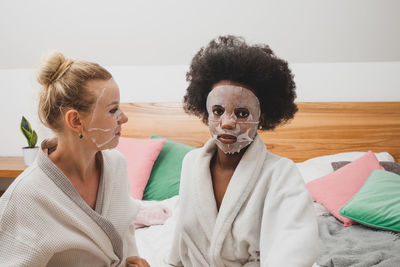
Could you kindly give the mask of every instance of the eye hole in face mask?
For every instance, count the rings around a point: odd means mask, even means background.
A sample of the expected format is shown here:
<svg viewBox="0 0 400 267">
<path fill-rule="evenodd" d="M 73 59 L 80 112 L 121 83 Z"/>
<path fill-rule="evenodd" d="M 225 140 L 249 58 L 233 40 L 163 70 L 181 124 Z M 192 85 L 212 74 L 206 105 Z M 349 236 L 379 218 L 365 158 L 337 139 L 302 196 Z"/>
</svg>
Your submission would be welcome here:
<svg viewBox="0 0 400 267">
<path fill-rule="evenodd" d="M 225 110 L 222 106 L 218 105 L 214 105 L 212 108 L 212 111 L 214 115 L 218 116 L 222 116 L 225 111 Z"/>
<path fill-rule="evenodd" d="M 237 118 L 240 119 L 244 119 L 248 117 L 249 115 L 250 114 L 248 109 L 246 108 L 236 108 L 234 112 Z"/>
<path fill-rule="evenodd" d="M 119 108 L 116 107 L 116 108 L 111 109 L 109 112 L 112 114 L 114 114 Z"/>
</svg>

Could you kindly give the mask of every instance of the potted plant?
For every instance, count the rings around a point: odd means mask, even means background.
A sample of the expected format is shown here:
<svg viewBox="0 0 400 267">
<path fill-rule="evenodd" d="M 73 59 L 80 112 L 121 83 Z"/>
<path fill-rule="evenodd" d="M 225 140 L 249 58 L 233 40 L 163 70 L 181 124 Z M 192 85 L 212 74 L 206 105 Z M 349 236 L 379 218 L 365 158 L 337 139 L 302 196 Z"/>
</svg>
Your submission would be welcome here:
<svg viewBox="0 0 400 267">
<path fill-rule="evenodd" d="M 39 148 L 36 145 L 38 137 L 37 134 L 32 128 L 28 120 L 23 116 L 20 124 L 20 128 L 28 143 L 28 146 L 22 148 L 23 151 L 24 161 L 26 165 L 30 165 L 35 159 Z"/>
</svg>

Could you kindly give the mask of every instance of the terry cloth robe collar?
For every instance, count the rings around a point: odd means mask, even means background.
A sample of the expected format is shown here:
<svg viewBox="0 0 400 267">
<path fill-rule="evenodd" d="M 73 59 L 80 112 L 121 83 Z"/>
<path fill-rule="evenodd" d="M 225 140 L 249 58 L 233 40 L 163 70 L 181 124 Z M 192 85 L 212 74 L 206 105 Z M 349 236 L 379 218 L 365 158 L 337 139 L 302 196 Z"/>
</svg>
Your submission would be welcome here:
<svg viewBox="0 0 400 267">
<path fill-rule="evenodd" d="M 195 181 L 197 188 L 195 198 L 195 208 L 198 219 L 211 245 L 209 252 L 210 259 L 217 260 L 216 265 L 223 266 L 223 263 L 219 256 L 223 243 L 227 233 L 239 211 L 253 189 L 258 179 L 267 154 L 267 149 L 257 134 L 254 141 L 246 151 L 235 170 L 227 188 L 221 204 L 219 212 L 217 210 L 209 165 L 216 150 L 216 145 L 214 141 L 210 140 L 205 144 L 196 164 L 194 173 L 199 174 L 195 176 Z"/>
<path fill-rule="evenodd" d="M 39 150 L 39 154 L 37 159 L 38 165 L 49 178 L 77 205 L 103 230 L 110 240 L 114 252 L 119 259 L 118 265 L 121 263 L 123 255 L 123 243 L 121 237 L 111 222 L 102 216 L 101 215 L 103 209 L 104 189 L 104 175 L 108 170 L 104 168 L 105 162 L 103 162 L 105 158 L 100 150 L 102 163 L 101 177 L 99 183 L 99 187 L 96 201 L 95 210 L 94 210 L 83 200 L 70 181 L 66 176 L 48 157 L 46 152 L 47 148 L 50 150 L 54 150 L 54 145 L 51 148 L 45 147 L 50 144 L 56 144 L 56 140 L 45 140 L 42 144 L 42 149 Z"/>
</svg>

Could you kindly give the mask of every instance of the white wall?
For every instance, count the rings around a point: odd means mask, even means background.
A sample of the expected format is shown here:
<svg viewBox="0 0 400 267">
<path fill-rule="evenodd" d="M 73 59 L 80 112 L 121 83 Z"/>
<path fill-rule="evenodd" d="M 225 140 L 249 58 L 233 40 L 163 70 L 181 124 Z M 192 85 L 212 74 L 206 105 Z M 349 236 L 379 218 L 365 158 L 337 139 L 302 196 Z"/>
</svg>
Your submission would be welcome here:
<svg viewBox="0 0 400 267">
<path fill-rule="evenodd" d="M 187 65 L 196 51 L 211 39 L 219 35 L 228 33 L 241 35 L 251 42 L 267 42 L 277 54 L 291 62 L 299 63 L 310 62 L 337 62 L 400 61 L 400 1 L 396 0 L 229 0 L 114 0 L 0 0 L 0 68 L 30 68 L 35 66 L 44 51 L 56 48 L 70 56 L 98 62 L 104 65 Z"/>
<path fill-rule="evenodd" d="M 244 36 L 250 43 L 267 42 L 277 55 L 289 61 L 297 82 L 298 101 L 400 101 L 400 15 L 400 1 L 396 0 L 245 0 L 150 0 L 146 1 L 128 0 L 109 1 L 105 0 L 0 0 L 0 124 L 0 156 L 22 155 L 20 148 L 27 143 L 19 129 L 19 123 L 22 115 L 26 116 L 37 131 L 40 140 L 51 135 L 50 131 L 41 126 L 37 118 L 37 94 L 39 87 L 35 80 L 34 69 L 45 52 L 54 49 L 61 50 L 66 56 L 96 62 L 108 67 L 120 84 L 122 102 L 181 101 L 186 87 L 185 73 L 193 55 L 211 39 L 222 34 L 234 34 Z"/>
</svg>

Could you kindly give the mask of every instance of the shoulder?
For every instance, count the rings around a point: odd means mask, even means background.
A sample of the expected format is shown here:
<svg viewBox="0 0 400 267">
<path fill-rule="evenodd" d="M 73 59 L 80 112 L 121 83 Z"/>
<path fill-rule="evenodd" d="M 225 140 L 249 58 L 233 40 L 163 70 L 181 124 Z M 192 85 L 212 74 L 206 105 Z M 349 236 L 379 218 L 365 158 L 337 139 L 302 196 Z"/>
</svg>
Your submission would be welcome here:
<svg viewBox="0 0 400 267">
<path fill-rule="evenodd" d="M 194 184 L 192 183 L 193 179 L 193 173 L 199 158 L 201 154 L 201 148 L 197 148 L 188 152 L 185 156 L 182 162 L 182 166 L 180 180 L 180 195 L 185 195 L 183 194 L 187 193 L 188 187 L 190 187 Z"/>
<path fill-rule="evenodd" d="M 125 160 L 125 156 L 122 153 L 115 149 L 108 149 L 106 150 L 102 150 L 102 152 L 103 156 L 113 160 Z"/>
<path fill-rule="evenodd" d="M 274 163 L 280 165 L 296 166 L 296 164 L 291 159 L 277 155 L 268 151 L 267 154 L 267 159 L 270 163 Z"/>
<path fill-rule="evenodd" d="M 194 149 L 190 151 L 185 155 L 183 160 L 183 164 L 188 163 L 190 163 L 198 157 L 201 152 L 201 149 L 203 148 L 198 148 Z"/>
<path fill-rule="evenodd" d="M 122 153 L 115 149 L 111 149 L 107 150 L 104 150 L 101 152 L 104 158 L 104 162 L 109 164 L 112 166 L 126 166 L 126 159 L 124 155 Z"/>
<path fill-rule="evenodd" d="M 283 166 L 289 167 L 292 168 L 296 168 L 296 166 L 294 162 L 291 159 L 274 154 L 268 151 L 267 150 L 267 155 L 265 159 L 265 163 L 273 168 L 280 168 Z"/>
<path fill-rule="evenodd" d="M 304 183 L 300 173 L 295 163 L 291 159 L 273 154 L 273 153 L 268 152 L 264 162 L 263 173 L 269 173 L 273 183 L 282 184 L 293 184 Z"/>
<path fill-rule="evenodd" d="M 202 147 L 193 149 L 186 154 L 184 158 L 184 163 L 189 164 L 194 164 L 194 160 L 195 162 L 199 157 L 204 158 L 202 157 L 207 157 L 205 158 L 212 156 L 215 152 L 217 148 L 215 142 L 211 137 Z"/>
<path fill-rule="evenodd" d="M 6 196 L 12 198 L 15 194 L 17 198 L 20 196 L 29 197 L 32 191 L 32 195 L 36 195 L 35 191 L 41 186 L 45 184 L 49 184 L 50 185 L 48 177 L 38 165 L 37 162 L 35 162 L 27 168 L 17 177 L 14 180 L 11 184 L 7 189 L 2 198 Z"/>
<path fill-rule="evenodd" d="M 37 205 L 44 196 L 45 198 L 47 190 L 54 190 L 54 184 L 35 162 L 16 178 L 4 193 L 0 199 L 0 228 L 4 228 L 4 223 L 7 224 L 7 221 L 13 221 L 14 225 L 16 221 L 12 219 L 17 215 L 24 217 L 33 215 L 31 210 L 41 208 L 41 204 Z"/>
</svg>

